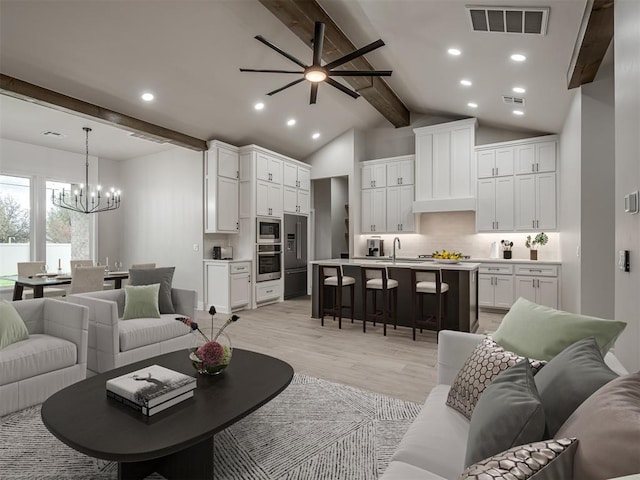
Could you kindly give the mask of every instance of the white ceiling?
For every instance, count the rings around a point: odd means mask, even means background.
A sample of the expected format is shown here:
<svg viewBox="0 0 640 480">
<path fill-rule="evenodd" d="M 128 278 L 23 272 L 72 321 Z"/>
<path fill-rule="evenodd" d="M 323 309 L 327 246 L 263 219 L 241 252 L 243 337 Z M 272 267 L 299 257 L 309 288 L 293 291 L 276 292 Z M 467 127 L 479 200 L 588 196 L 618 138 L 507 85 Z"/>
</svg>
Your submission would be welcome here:
<svg viewBox="0 0 640 480">
<path fill-rule="evenodd" d="M 1 0 L 0 5 L 0 69 L 2 73 L 131 116 L 205 140 L 218 139 L 237 145 L 254 143 L 302 159 L 349 128 L 363 129 L 391 125 L 362 98 L 355 100 L 326 85 L 320 85 L 317 105 L 309 105 L 309 87 L 306 81 L 269 98 L 264 94 L 287 83 L 297 77 L 277 74 L 239 73 L 239 68 L 290 68 L 295 65 L 252 38 L 258 33 L 305 62 L 311 63 L 311 50 L 256 0 L 197 0 L 133 1 Z M 381 37 L 387 45 L 366 56 L 374 68 L 394 70 L 387 82 L 413 114 L 445 113 L 454 116 L 477 116 L 482 124 L 518 130 L 557 133 L 561 128 L 573 93 L 566 88 L 566 75 L 587 0 L 508 0 L 508 6 L 550 6 L 549 28 L 546 36 L 472 33 L 463 0 L 319 0 L 329 14 L 358 48 Z M 118 160 L 151 153 L 169 147 L 131 137 L 122 130 L 0 95 L 0 136 L 72 151 L 84 152 L 84 125 L 92 125 L 89 153 Z M 516 118 L 501 100 L 516 85 L 527 87 L 525 115 Z M 529 59 L 521 65 L 509 60 L 510 53 L 524 53 Z M 148 89 L 157 96 L 151 104 L 140 101 L 140 94 Z M 68 137 L 56 140 L 40 135 L 50 129 Z M 454 45 L 464 52 L 459 58 L 447 55 L 446 50 Z M 258 114 L 252 105 L 261 99 L 267 107 Z M 473 81 L 471 88 L 458 85 L 462 77 Z M 298 120 L 292 129 L 284 124 L 290 116 Z M 476 111 L 465 106 L 469 100 L 480 104 Z M 313 142 L 310 134 L 319 130 L 321 138 Z M 476 4 L 499 5 L 504 3 L 488 0 Z"/>
</svg>

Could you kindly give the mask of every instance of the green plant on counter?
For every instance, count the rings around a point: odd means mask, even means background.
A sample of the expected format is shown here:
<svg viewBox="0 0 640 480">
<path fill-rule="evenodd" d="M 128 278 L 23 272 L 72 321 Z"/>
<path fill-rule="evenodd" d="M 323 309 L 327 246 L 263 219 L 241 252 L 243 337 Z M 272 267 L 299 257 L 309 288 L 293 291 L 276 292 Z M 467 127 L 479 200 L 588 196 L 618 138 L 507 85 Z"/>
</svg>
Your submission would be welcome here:
<svg viewBox="0 0 640 480">
<path fill-rule="evenodd" d="M 527 235 L 525 243 L 525 247 L 529 249 L 535 249 L 536 245 L 546 245 L 548 241 L 548 236 L 544 232 L 540 232 L 532 239 L 531 235 Z"/>
</svg>

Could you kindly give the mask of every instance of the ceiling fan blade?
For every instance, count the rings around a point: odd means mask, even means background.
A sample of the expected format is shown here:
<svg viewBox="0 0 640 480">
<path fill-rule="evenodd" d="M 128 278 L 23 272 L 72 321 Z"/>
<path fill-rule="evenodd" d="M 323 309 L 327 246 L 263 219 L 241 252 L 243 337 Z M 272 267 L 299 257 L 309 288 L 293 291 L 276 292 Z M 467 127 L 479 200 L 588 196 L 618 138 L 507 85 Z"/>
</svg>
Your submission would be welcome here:
<svg viewBox="0 0 640 480">
<path fill-rule="evenodd" d="M 312 83 L 311 87 L 310 100 L 310 104 L 316 104 L 318 88 L 318 83 Z"/>
<path fill-rule="evenodd" d="M 290 71 L 286 70 L 266 69 L 250 69 L 240 68 L 241 73 L 242 72 L 252 72 L 273 73 L 294 74 L 302 74 L 305 72 L 303 71 Z"/>
<path fill-rule="evenodd" d="M 283 90 L 301 82 L 305 80 L 304 77 L 303 77 L 288 84 L 280 88 L 275 90 L 268 93 L 266 94 L 269 96 L 271 96 Z"/>
<path fill-rule="evenodd" d="M 375 71 L 364 71 L 342 70 L 336 70 L 327 72 L 328 76 L 391 76 L 392 72 L 391 70 Z"/>
<path fill-rule="evenodd" d="M 297 64 L 303 68 L 307 68 L 307 65 L 306 65 L 296 58 L 289 54 L 270 42 L 260 35 L 253 37 L 282 55 L 291 61 Z"/>
<path fill-rule="evenodd" d="M 325 26 L 323 22 L 315 22 L 315 27 L 313 49 L 313 66 L 321 66 L 321 60 L 323 47 Z"/>
<path fill-rule="evenodd" d="M 338 82 L 328 77 L 327 77 L 325 81 L 325 82 L 343 92 L 349 95 L 354 98 L 358 98 L 360 95 L 352 90 L 344 86 Z"/>
<path fill-rule="evenodd" d="M 325 69 L 330 70 L 345 63 L 347 63 L 356 58 L 372 51 L 376 49 L 385 45 L 385 43 L 380 39 L 372 43 L 359 49 L 329 63 L 324 66 Z"/>
</svg>

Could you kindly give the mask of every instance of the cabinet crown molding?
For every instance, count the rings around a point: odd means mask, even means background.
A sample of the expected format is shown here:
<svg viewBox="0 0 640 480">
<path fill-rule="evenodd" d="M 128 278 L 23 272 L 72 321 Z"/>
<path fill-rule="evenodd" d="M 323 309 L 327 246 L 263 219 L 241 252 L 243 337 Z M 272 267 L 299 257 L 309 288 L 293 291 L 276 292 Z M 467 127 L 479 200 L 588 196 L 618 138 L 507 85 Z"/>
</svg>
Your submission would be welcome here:
<svg viewBox="0 0 640 480">
<path fill-rule="evenodd" d="M 415 135 L 419 136 L 432 133 L 441 130 L 451 130 L 460 127 L 465 127 L 471 125 L 477 130 L 478 124 L 477 118 L 476 117 L 455 121 L 447 122 L 431 125 L 420 127 L 413 129 Z"/>
</svg>

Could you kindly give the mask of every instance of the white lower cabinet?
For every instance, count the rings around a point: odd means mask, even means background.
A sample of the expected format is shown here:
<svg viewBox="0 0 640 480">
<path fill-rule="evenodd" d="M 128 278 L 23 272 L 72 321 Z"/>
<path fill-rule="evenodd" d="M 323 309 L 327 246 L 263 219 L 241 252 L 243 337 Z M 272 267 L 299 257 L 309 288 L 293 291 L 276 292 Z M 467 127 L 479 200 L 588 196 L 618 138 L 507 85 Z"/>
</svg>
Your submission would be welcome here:
<svg viewBox="0 0 640 480">
<path fill-rule="evenodd" d="M 547 306 L 558 309 L 558 270 L 557 266 L 551 265 L 536 266 L 524 265 L 518 265 L 516 268 L 516 298 L 521 297 L 525 298 L 538 304 Z"/>
<path fill-rule="evenodd" d="M 362 210 L 362 222 L 361 227 L 362 233 L 385 232 L 386 228 L 386 208 L 387 210 L 386 200 L 387 188 L 374 188 L 376 189 L 361 190 L 362 200 L 361 206 Z"/>
<path fill-rule="evenodd" d="M 482 264 L 479 270 L 479 286 L 478 301 L 479 305 L 485 307 L 510 308 L 514 301 L 514 290 L 513 265 L 495 264 Z"/>
<path fill-rule="evenodd" d="M 251 261 L 212 261 L 205 261 L 205 281 L 204 290 L 205 294 L 204 305 L 206 311 L 211 305 L 215 306 L 217 312 L 227 314 L 248 307 L 251 301 Z"/>
<path fill-rule="evenodd" d="M 270 281 L 260 282 L 256 284 L 256 303 L 259 304 L 272 301 L 277 300 L 281 297 L 282 291 L 282 284 L 281 280 L 274 280 Z"/>
</svg>

